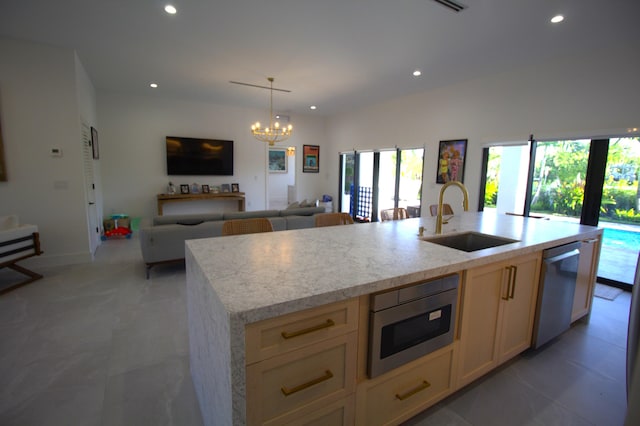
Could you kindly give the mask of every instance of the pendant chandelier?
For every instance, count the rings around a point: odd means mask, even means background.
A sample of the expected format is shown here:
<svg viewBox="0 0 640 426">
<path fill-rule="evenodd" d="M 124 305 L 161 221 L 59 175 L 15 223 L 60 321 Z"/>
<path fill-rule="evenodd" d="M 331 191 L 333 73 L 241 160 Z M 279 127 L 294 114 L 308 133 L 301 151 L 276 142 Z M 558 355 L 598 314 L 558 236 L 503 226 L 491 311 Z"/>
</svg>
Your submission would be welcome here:
<svg viewBox="0 0 640 426">
<path fill-rule="evenodd" d="M 292 133 L 292 124 L 282 127 L 278 121 L 274 121 L 273 112 L 273 86 L 274 78 L 269 76 L 268 80 L 270 84 L 268 88 L 270 91 L 269 127 L 263 127 L 259 121 L 255 123 L 251 126 L 251 131 L 254 137 L 259 140 L 264 142 L 268 142 L 271 147 L 277 142 L 283 141 L 289 138 Z M 280 90 L 279 88 L 274 90 Z"/>
</svg>

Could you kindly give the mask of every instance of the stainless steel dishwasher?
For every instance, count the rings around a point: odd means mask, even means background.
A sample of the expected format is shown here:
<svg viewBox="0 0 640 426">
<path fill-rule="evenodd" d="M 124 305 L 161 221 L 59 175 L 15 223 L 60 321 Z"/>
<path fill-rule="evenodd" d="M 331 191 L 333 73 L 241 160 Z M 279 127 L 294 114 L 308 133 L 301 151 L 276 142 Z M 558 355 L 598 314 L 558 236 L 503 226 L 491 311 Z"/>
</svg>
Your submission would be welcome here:
<svg viewBox="0 0 640 426">
<path fill-rule="evenodd" d="M 533 348 L 538 348 L 570 328 L 571 314 L 576 284 L 579 259 L 580 242 L 575 242 L 543 251 L 543 260 L 539 290 L 533 340 Z"/>
</svg>

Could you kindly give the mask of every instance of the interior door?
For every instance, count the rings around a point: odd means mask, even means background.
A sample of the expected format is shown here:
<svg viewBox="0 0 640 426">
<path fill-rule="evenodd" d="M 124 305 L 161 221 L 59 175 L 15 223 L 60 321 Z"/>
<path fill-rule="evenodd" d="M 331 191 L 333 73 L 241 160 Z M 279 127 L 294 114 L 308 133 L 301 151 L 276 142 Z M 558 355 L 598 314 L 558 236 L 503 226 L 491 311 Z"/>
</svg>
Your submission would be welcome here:
<svg viewBox="0 0 640 426">
<path fill-rule="evenodd" d="M 91 137 L 91 128 L 83 122 L 82 127 L 83 163 L 84 167 L 85 192 L 87 203 L 88 231 L 90 247 L 90 251 L 93 257 L 97 248 L 101 244 L 100 234 L 100 230 L 98 214 L 96 202 L 96 190 L 93 163 L 93 153 Z"/>
</svg>

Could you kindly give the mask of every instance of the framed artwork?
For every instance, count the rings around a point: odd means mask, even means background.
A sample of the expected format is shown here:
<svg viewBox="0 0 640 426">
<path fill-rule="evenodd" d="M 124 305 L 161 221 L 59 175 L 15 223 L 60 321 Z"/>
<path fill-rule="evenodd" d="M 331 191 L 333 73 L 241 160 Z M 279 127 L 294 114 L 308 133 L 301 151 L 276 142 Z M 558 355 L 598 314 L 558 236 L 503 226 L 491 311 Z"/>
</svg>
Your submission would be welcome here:
<svg viewBox="0 0 640 426">
<path fill-rule="evenodd" d="M 270 148 L 268 155 L 268 165 L 270 173 L 288 173 L 288 163 L 286 153 L 286 149 L 282 148 Z"/>
<path fill-rule="evenodd" d="M 210 193 L 210 189 L 209 185 L 204 184 L 201 186 L 202 192 L 203 193 Z"/>
<path fill-rule="evenodd" d="M 465 163 L 467 143 L 467 139 L 460 139 L 458 140 L 454 140 L 440 141 L 439 146 L 439 153 L 438 158 L 436 183 L 441 184 L 451 181 L 456 181 L 463 182 L 464 176 Z"/>
<path fill-rule="evenodd" d="M 239 189 L 239 184 L 237 183 L 232 183 L 231 186 L 231 192 L 240 192 Z"/>
<path fill-rule="evenodd" d="M 226 193 L 230 192 L 230 185 L 228 184 L 222 184 L 221 187 L 221 192 Z"/>
<path fill-rule="evenodd" d="M 303 172 L 310 173 L 319 173 L 319 146 L 315 145 L 303 145 Z"/>
<path fill-rule="evenodd" d="M 91 135 L 92 147 L 93 159 L 99 159 L 99 151 L 98 134 L 97 129 L 93 127 L 91 127 Z"/>
<path fill-rule="evenodd" d="M 190 192 L 190 185 L 188 184 L 181 184 L 180 187 L 180 193 L 183 194 L 189 194 Z"/>
</svg>

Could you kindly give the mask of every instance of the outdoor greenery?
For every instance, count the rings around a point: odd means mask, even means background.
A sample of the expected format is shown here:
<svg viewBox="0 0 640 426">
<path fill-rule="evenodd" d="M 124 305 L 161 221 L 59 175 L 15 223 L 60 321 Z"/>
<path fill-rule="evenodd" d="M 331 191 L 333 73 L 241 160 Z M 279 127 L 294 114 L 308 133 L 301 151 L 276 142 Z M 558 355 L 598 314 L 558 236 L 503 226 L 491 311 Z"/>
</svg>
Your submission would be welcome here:
<svg viewBox="0 0 640 426">
<path fill-rule="evenodd" d="M 585 176 L 588 162 L 590 141 L 586 140 L 569 141 L 539 142 L 537 147 L 532 189 L 531 211 L 540 214 L 545 214 L 580 217 L 584 195 Z M 601 211 L 601 220 L 631 223 L 640 223 L 640 212 L 638 206 L 640 191 L 638 184 L 638 172 L 640 168 L 640 138 L 621 138 L 610 140 L 607 166 L 603 191 Z M 500 156 L 500 150 L 490 151 L 485 192 L 485 206 L 496 206 L 497 197 Z"/>
</svg>

